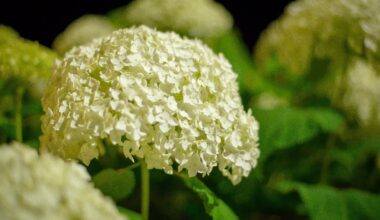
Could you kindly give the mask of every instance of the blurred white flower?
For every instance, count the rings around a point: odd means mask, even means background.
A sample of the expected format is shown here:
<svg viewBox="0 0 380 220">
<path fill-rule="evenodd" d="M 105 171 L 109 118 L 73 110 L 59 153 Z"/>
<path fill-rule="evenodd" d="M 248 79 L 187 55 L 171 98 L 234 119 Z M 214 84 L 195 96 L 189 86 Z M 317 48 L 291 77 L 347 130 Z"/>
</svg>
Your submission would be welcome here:
<svg viewBox="0 0 380 220">
<path fill-rule="evenodd" d="M 363 126 L 380 125 L 379 115 L 380 107 L 380 83 L 379 79 L 380 69 L 380 1 L 376 0 L 298 0 L 288 6 L 283 16 L 272 24 L 262 35 L 256 47 L 256 57 L 260 66 L 271 56 L 276 55 L 279 61 L 294 73 L 301 74 L 319 74 L 318 91 L 326 95 L 332 100 L 333 104 L 341 108 L 348 113 Z"/>
<path fill-rule="evenodd" d="M 116 22 L 124 26 L 137 25 L 145 25 L 156 28 L 160 30 L 169 30 L 192 37 L 205 38 L 209 38 L 219 36 L 232 28 L 233 23 L 233 19 L 229 12 L 220 4 L 212 0 L 135 0 L 127 6 L 117 11 Z"/>
<path fill-rule="evenodd" d="M 366 62 L 359 59 L 352 62 L 347 74 L 344 84 L 346 91 L 343 96 L 342 103 L 341 103 L 354 117 L 358 118 L 360 123 L 365 126 L 378 125 L 380 124 L 380 74 L 370 65 Z"/>
<path fill-rule="evenodd" d="M 118 220 L 126 219 L 118 213 L 116 208 L 110 199 L 104 197 L 99 190 L 95 189 L 89 182 L 90 178 L 83 166 L 72 162 L 66 162 L 61 159 L 52 156 L 48 154 L 38 155 L 36 151 L 24 145 L 17 143 L 11 143 L 13 144 L 0 146 L 0 207 L 1 219 L 6 220 L 49 220 L 53 219 L 62 220 L 72 219 L 85 220 L 107 219 Z"/>
<path fill-rule="evenodd" d="M 256 47 L 256 57 L 259 63 L 265 62 L 268 57 L 274 54 L 279 58 L 280 62 L 288 67 L 294 72 L 300 74 L 308 72 L 314 59 L 327 59 L 331 64 L 330 70 L 345 68 L 347 66 L 346 57 L 350 55 L 356 55 L 365 57 L 372 65 L 379 66 L 378 60 L 380 47 L 379 43 L 380 35 L 380 1 L 376 0 L 299 0 L 292 3 L 287 7 L 283 16 L 279 19 L 271 24 L 267 30 L 263 33 Z"/>
<path fill-rule="evenodd" d="M 40 97 L 43 92 L 47 78 L 50 76 L 51 69 L 53 66 L 57 55 L 49 49 L 37 43 L 21 38 L 15 31 L 8 27 L 0 25 L 0 79 L 5 81 L 15 79 L 22 81 L 34 94 Z"/>
<path fill-rule="evenodd" d="M 167 173 L 172 174 L 174 163 L 178 164 L 178 170 L 186 169 L 190 177 L 199 173 L 206 175 L 216 166 L 236 184 L 255 167 L 259 156 L 258 143 L 258 124 L 250 112 L 245 113 L 238 92 L 237 77 L 228 61 L 221 55 L 217 56 L 209 48 L 199 41 L 184 39 L 174 33 L 164 33 L 142 26 L 135 28 L 120 30 L 104 38 L 94 41 L 89 45 L 76 48 L 67 53 L 65 57 L 57 66 L 50 80 L 48 90 L 43 98 L 43 107 L 45 114 L 42 119 L 43 136 L 40 138 L 43 149 L 67 158 L 81 159 L 86 164 L 103 153 L 102 141 L 106 140 L 122 149 L 125 156 L 133 160 L 134 157 L 144 158 L 149 168 L 163 169 Z"/>
<path fill-rule="evenodd" d="M 113 32 L 115 29 L 110 21 L 108 21 L 105 17 L 97 15 L 84 15 L 76 20 L 69 24 L 65 31 L 57 36 L 53 43 L 53 47 L 59 54 L 63 54 L 69 50 L 73 47 L 88 43 L 92 40 L 96 38 L 105 36 Z"/>
</svg>

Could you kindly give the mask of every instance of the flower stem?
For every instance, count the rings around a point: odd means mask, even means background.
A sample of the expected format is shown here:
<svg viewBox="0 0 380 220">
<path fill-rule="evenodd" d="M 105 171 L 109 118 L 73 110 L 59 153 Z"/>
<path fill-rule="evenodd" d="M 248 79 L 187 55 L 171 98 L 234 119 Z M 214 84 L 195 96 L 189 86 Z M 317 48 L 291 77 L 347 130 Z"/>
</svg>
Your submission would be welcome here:
<svg viewBox="0 0 380 220">
<path fill-rule="evenodd" d="M 18 87 L 16 91 L 15 102 L 16 100 L 15 125 L 15 133 L 16 139 L 18 142 L 22 142 L 23 141 L 22 126 L 22 101 L 24 92 L 24 88 L 22 87 Z"/>
<path fill-rule="evenodd" d="M 149 171 L 145 162 L 146 161 L 141 161 L 141 175 L 142 193 L 141 207 L 142 219 L 144 220 L 148 220 L 149 218 Z"/>
<path fill-rule="evenodd" d="M 131 165 L 126 167 L 125 169 L 132 170 L 140 166 L 141 164 L 141 162 L 137 162 Z"/>
</svg>

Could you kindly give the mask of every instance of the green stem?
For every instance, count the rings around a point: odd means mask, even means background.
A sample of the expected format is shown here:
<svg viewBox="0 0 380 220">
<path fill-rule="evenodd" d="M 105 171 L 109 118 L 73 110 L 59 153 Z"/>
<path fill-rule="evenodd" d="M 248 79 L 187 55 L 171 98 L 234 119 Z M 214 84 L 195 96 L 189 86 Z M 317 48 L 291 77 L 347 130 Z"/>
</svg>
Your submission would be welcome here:
<svg viewBox="0 0 380 220">
<path fill-rule="evenodd" d="M 140 166 L 141 164 L 141 162 L 137 162 L 133 164 L 126 167 L 125 169 L 132 170 Z"/>
<path fill-rule="evenodd" d="M 142 193 L 141 207 L 142 219 L 144 220 L 148 220 L 149 218 L 149 171 L 147 167 L 147 165 L 145 161 L 141 161 L 141 175 Z"/>
<path fill-rule="evenodd" d="M 23 87 L 18 87 L 16 91 L 16 95 L 15 99 L 16 103 L 15 122 L 15 131 L 16 139 L 18 142 L 22 142 L 23 141 L 22 126 L 22 100 L 24 92 L 24 91 Z"/>
</svg>

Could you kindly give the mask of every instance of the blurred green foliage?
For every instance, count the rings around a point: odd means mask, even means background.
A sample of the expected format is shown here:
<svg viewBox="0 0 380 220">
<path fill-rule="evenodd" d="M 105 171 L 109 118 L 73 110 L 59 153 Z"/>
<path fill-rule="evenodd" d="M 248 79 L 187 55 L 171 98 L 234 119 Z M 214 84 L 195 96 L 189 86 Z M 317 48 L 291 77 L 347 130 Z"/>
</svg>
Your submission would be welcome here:
<svg viewBox="0 0 380 220">
<path fill-rule="evenodd" d="M 363 191 L 350 189 L 346 190 L 342 190 L 323 185 L 313 186 L 305 184 L 288 182 L 283 182 L 279 188 L 285 192 L 293 191 L 293 190 L 298 192 L 302 200 L 304 206 L 312 219 L 317 220 L 340 219 L 344 220 L 355 219 L 377 219 L 380 214 L 379 203 L 380 205 L 380 197 Z"/>
</svg>

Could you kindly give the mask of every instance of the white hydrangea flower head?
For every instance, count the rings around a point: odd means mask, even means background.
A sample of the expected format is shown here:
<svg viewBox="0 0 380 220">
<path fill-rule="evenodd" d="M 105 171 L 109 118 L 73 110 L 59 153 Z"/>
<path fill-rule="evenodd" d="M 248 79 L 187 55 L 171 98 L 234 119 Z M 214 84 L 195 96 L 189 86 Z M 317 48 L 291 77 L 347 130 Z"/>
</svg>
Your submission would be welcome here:
<svg viewBox="0 0 380 220">
<path fill-rule="evenodd" d="M 236 184 L 255 167 L 259 156 L 258 143 L 258 124 L 250 112 L 245 113 L 238 92 L 237 77 L 228 61 L 221 55 L 216 55 L 205 45 L 197 40 L 185 39 L 174 33 L 163 33 L 144 26 L 116 31 L 107 37 L 94 41 L 88 45 L 76 48 L 67 53 L 50 78 L 49 87 L 43 100 L 43 107 L 45 114 L 42 118 L 42 126 L 43 134 L 40 139 L 42 148 L 66 158 L 80 159 L 86 164 L 103 153 L 102 141 L 109 142 L 123 150 L 124 155 L 132 160 L 135 157 L 144 159 L 149 168 L 163 169 L 168 174 L 173 173 L 173 166 L 178 166 L 179 171 L 185 169 L 191 177 L 198 173 L 206 175 L 216 166 Z"/>
<path fill-rule="evenodd" d="M 201 39 L 216 37 L 230 30 L 233 25 L 233 19 L 229 12 L 220 4 L 212 0 L 135 0 L 128 5 L 128 6 L 117 11 L 118 15 L 117 16 L 118 23 L 130 25 L 145 25 L 156 28 L 160 30 L 169 30 L 192 37 L 203 38 Z"/>
<path fill-rule="evenodd" d="M 380 125 L 380 74 L 373 67 L 363 60 L 357 59 L 352 62 L 349 69 L 346 77 L 344 78 L 343 85 L 347 91 L 343 95 L 341 105 L 351 113 L 354 117 L 359 119 L 359 123 L 365 127 L 375 127 Z"/>
<path fill-rule="evenodd" d="M 345 68 L 347 64 L 346 60 L 347 56 L 356 55 L 364 57 L 375 66 L 380 69 L 379 60 L 380 40 L 380 1 L 376 0 L 299 0 L 292 3 L 287 7 L 283 16 L 272 24 L 261 36 L 256 47 L 255 55 L 259 63 L 264 63 L 273 53 L 277 56 L 280 62 L 286 66 L 295 73 L 302 74 L 308 72 L 314 59 L 328 60 L 331 64 L 329 68 L 333 70 Z"/>
<path fill-rule="evenodd" d="M 37 43 L 21 38 L 15 31 L 8 27 L 0 25 L 0 79 L 5 81 L 15 79 L 17 79 L 25 83 L 25 86 L 29 88 L 34 94 L 40 97 L 44 89 L 47 78 L 49 77 L 57 55 L 49 49 Z"/>
<path fill-rule="evenodd" d="M 105 219 L 118 220 L 126 219 L 120 215 L 111 200 L 103 196 L 100 191 L 94 188 L 89 182 L 90 178 L 83 166 L 72 162 L 66 162 L 48 154 L 44 154 L 39 156 L 35 150 L 27 146 L 17 143 L 0 146 L 0 207 L 1 219 L 6 220 L 49 220 L 53 219 L 62 220 L 72 219 L 85 220 L 101 220 Z"/>
<path fill-rule="evenodd" d="M 99 15 L 84 15 L 76 20 L 69 24 L 65 31 L 57 36 L 53 43 L 53 47 L 59 54 L 63 54 L 75 46 L 77 46 L 85 44 L 96 38 L 105 36 L 113 32 L 115 28 L 110 21 L 104 17 Z"/>
</svg>

